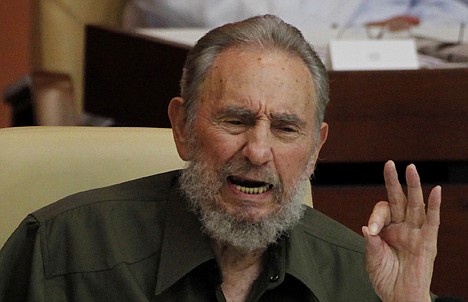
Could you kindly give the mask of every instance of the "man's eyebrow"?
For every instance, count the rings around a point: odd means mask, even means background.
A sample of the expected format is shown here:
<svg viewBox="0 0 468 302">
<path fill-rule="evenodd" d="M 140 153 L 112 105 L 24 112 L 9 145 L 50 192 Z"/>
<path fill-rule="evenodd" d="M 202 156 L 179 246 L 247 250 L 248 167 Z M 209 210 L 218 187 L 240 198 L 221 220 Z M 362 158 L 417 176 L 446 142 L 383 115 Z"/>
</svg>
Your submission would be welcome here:
<svg viewBox="0 0 468 302">
<path fill-rule="evenodd" d="M 237 117 L 254 122 L 257 117 L 257 113 L 250 110 L 246 108 L 238 106 L 230 106 L 220 111 L 220 117 L 224 117 L 233 116 Z M 298 117 L 296 114 L 282 113 L 271 113 L 270 118 L 272 122 L 293 124 L 299 127 L 304 127 L 307 123 L 307 122 Z"/>
<path fill-rule="evenodd" d="M 270 117 L 273 123 L 274 122 L 278 122 L 292 124 L 296 125 L 300 127 L 304 127 L 307 123 L 307 122 L 300 118 L 295 114 L 283 113 L 276 114 L 271 112 Z"/>
<path fill-rule="evenodd" d="M 235 106 L 230 106 L 220 111 L 219 115 L 222 117 L 232 116 L 255 120 L 256 116 L 256 113 L 250 110 L 243 107 Z"/>
</svg>

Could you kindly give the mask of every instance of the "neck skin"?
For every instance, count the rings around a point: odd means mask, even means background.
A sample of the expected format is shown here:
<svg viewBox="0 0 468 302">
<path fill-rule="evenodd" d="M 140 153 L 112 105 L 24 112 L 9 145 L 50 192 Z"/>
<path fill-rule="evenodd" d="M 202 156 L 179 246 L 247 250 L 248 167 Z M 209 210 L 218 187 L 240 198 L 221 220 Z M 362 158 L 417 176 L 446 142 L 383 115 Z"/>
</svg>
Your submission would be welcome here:
<svg viewBox="0 0 468 302">
<path fill-rule="evenodd" d="M 228 302 L 242 302 L 246 300 L 251 290 L 251 287 L 262 271 L 263 265 L 263 256 L 265 249 L 258 250 L 248 253 L 226 244 L 221 244 L 218 242 L 212 241 L 212 246 L 218 261 L 223 277 L 223 282 L 221 287 L 225 297 Z"/>
</svg>

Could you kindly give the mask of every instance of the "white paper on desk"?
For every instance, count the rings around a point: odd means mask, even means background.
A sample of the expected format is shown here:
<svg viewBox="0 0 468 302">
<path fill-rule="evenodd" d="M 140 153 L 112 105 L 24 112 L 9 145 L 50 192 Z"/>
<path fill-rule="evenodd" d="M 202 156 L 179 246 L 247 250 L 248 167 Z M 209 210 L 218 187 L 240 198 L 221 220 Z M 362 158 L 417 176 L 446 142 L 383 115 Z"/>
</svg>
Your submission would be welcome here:
<svg viewBox="0 0 468 302">
<path fill-rule="evenodd" d="M 436 26 L 434 25 L 426 25 L 422 24 L 414 27 L 410 30 L 413 37 L 424 38 L 436 41 L 448 43 L 468 43 L 468 30 L 464 28 L 464 25 L 460 24 L 444 24 Z"/>
<path fill-rule="evenodd" d="M 397 40 L 331 40 L 329 46 L 329 51 L 331 67 L 334 70 L 388 70 L 415 69 L 419 68 L 415 43 L 413 39 Z"/>
</svg>

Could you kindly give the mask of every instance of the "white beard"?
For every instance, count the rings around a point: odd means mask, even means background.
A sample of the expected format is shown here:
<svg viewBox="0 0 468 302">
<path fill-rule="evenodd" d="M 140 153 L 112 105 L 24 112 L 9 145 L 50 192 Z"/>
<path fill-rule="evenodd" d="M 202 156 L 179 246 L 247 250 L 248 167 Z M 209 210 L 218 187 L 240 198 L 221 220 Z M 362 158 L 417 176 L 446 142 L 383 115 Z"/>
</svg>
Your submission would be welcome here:
<svg viewBox="0 0 468 302">
<path fill-rule="evenodd" d="M 240 213 L 232 213 L 225 210 L 220 204 L 220 190 L 229 175 L 258 169 L 243 159 L 234 159 L 219 171 L 212 169 L 207 160 L 202 160 L 200 155 L 181 173 L 180 183 L 181 189 L 189 201 L 193 209 L 199 217 L 203 225 L 203 230 L 208 236 L 221 244 L 226 244 L 234 247 L 243 252 L 250 252 L 255 250 L 264 249 L 270 244 L 274 243 L 300 220 L 305 210 L 304 200 L 306 183 L 310 179 L 306 172 L 313 163 L 309 163 L 302 176 L 297 180 L 295 185 L 285 188 L 277 176 L 270 171 L 264 171 L 263 175 L 268 178 L 274 185 L 273 189 L 276 202 L 283 205 L 279 210 L 256 221 L 247 218 Z"/>
</svg>

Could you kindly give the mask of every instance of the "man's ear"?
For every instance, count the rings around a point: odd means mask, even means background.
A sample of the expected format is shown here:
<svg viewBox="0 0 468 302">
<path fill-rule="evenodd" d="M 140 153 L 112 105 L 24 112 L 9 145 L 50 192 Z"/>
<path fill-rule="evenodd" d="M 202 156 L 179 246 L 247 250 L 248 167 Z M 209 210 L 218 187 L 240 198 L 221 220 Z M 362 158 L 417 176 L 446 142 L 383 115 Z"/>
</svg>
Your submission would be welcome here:
<svg viewBox="0 0 468 302">
<path fill-rule="evenodd" d="M 174 139 L 179 156 L 185 161 L 189 161 L 191 158 L 190 154 L 191 154 L 188 142 L 188 136 L 186 132 L 186 114 L 184 106 L 184 99 L 180 97 L 174 97 L 170 102 L 168 108 L 168 114 L 172 127 Z"/>
<path fill-rule="evenodd" d="M 327 139 L 328 135 L 329 127 L 327 123 L 323 122 L 322 123 L 320 130 L 320 142 L 318 148 L 318 152 L 320 151 L 322 147 L 325 143 Z"/>
<path fill-rule="evenodd" d="M 318 159 L 319 153 L 322 147 L 325 143 L 327 139 L 329 127 L 327 123 L 324 122 L 323 121 L 319 131 L 319 141 L 313 154 L 313 162 L 316 163 L 317 159 Z M 312 171 L 308 171 L 309 175 L 313 175 L 312 174 L 315 168 L 315 164 L 310 167 Z"/>
</svg>

